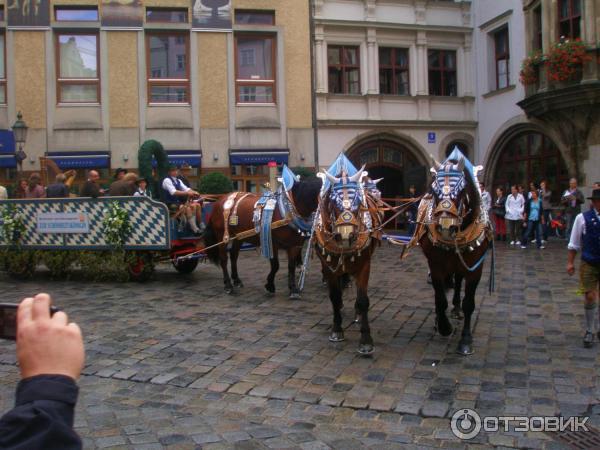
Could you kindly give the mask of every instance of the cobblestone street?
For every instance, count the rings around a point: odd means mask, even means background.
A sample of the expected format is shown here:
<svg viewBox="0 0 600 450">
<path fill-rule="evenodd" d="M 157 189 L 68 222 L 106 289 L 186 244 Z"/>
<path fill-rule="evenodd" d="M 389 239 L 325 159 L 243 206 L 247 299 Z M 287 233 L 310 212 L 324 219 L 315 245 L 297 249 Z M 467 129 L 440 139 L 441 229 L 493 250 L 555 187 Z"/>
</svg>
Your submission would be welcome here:
<svg viewBox="0 0 600 450">
<path fill-rule="evenodd" d="M 481 415 L 590 415 L 589 424 L 600 424 L 600 391 L 598 387 L 598 344 L 589 350 L 581 347 L 583 310 L 575 279 L 565 275 L 565 242 L 552 241 L 546 250 L 508 248 L 503 243 L 497 251 L 496 292 L 488 295 L 487 284 L 490 264 L 488 259 L 477 295 L 477 307 L 473 318 L 475 354 L 465 358 L 455 353 L 461 327 L 449 339 L 434 335 L 433 289 L 426 283 L 426 261 L 417 247 L 401 262 L 399 249 L 384 244 L 376 254 L 370 280 L 371 324 L 376 351 L 372 358 L 361 358 L 356 352 L 360 330 L 352 322 L 354 286 L 345 291 L 346 342 L 334 344 L 327 341 L 333 315 L 325 287 L 321 285 L 318 261 L 314 259 L 302 301 L 288 300 L 285 261 L 276 280 L 278 295 L 269 299 L 262 291 L 269 264 L 253 251 L 241 254 L 239 272 L 246 286 L 233 296 L 223 294 L 221 270 L 205 263 L 189 276 L 182 276 L 166 265 L 160 267 L 153 282 L 120 284 L 53 281 L 41 270 L 34 281 L 19 282 L 0 276 L 1 301 L 14 302 L 40 291 L 47 291 L 83 330 L 87 355 L 75 425 L 87 448 L 175 449 L 260 448 L 340 449 L 365 448 L 487 448 L 494 446 L 513 448 L 566 448 L 546 434 L 510 432 L 481 434 L 470 441 L 461 441 L 450 432 L 450 417 L 459 408 L 473 408 Z M 3 412 L 11 407 L 18 375 L 13 343 L 3 342 L 0 348 L 0 405 Z"/>
</svg>

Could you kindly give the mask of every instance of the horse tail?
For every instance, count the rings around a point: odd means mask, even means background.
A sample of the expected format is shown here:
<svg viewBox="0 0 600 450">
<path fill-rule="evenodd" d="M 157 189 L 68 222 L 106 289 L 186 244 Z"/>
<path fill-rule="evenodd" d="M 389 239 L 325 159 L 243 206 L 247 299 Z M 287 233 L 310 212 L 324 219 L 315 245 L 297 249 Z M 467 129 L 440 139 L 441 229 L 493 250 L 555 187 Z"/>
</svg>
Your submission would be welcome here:
<svg viewBox="0 0 600 450">
<path fill-rule="evenodd" d="M 218 242 L 216 234 L 212 226 L 211 221 L 209 221 L 205 229 L 203 239 L 204 237 L 204 241 L 205 247 L 211 247 L 206 250 L 206 254 L 210 262 L 216 265 L 220 265 L 219 246 L 215 244 L 219 243 Z"/>
</svg>

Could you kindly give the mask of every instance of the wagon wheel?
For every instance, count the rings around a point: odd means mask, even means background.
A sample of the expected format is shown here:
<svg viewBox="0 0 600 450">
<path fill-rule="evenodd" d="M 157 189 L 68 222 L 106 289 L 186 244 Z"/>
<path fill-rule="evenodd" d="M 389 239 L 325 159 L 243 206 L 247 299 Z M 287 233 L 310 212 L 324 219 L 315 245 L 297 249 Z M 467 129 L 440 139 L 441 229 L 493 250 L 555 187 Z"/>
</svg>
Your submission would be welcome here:
<svg viewBox="0 0 600 450">
<path fill-rule="evenodd" d="M 180 273 L 184 274 L 188 274 L 194 271 L 198 264 L 199 260 L 197 259 L 186 259 L 188 260 L 184 260 L 177 262 L 174 261 L 176 260 L 172 260 L 172 263 L 176 270 Z"/>
<path fill-rule="evenodd" d="M 128 272 L 131 280 L 141 282 L 149 280 L 154 273 L 154 261 L 151 253 L 143 252 L 134 252 L 126 255 Z"/>
</svg>

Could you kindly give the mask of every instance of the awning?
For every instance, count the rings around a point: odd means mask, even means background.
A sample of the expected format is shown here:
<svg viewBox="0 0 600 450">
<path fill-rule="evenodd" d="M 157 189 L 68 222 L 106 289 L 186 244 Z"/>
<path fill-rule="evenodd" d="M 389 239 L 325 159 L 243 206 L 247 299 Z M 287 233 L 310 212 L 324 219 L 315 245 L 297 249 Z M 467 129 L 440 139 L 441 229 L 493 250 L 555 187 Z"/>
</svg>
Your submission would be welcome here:
<svg viewBox="0 0 600 450">
<path fill-rule="evenodd" d="M 11 154 L 4 154 L 0 153 L 0 168 L 14 168 L 17 166 L 15 157 Z"/>
<path fill-rule="evenodd" d="M 14 155 L 15 151 L 15 144 L 14 135 L 12 130 L 0 130 L 0 154 L 10 154 Z"/>
<path fill-rule="evenodd" d="M 166 151 L 170 165 L 180 166 L 184 164 L 188 164 L 192 167 L 201 167 L 201 160 L 202 156 L 201 151 L 197 150 L 168 150 Z M 153 167 L 156 167 L 156 162 L 153 158 Z"/>
<path fill-rule="evenodd" d="M 46 156 L 54 161 L 60 169 L 72 169 L 87 168 L 91 169 L 104 168 L 110 168 L 110 152 L 49 152 Z"/>
<path fill-rule="evenodd" d="M 271 162 L 275 162 L 278 164 L 287 164 L 289 156 L 289 149 L 230 149 L 230 165 L 265 165 Z"/>
</svg>

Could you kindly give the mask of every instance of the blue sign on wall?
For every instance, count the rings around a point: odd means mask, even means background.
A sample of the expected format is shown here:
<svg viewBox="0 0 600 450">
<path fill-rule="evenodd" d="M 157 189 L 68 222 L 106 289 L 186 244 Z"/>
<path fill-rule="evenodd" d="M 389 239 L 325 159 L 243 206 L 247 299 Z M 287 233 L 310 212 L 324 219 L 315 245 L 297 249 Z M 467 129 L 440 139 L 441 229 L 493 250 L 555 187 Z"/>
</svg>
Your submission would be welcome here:
<svg viewBox="0 0 600 450">
<path fill-rule="evenodd" d="M 434 132 L 428 132 L 428 143 L 432 144 L 436 143 L 436 133 Z"/>
</svg>

